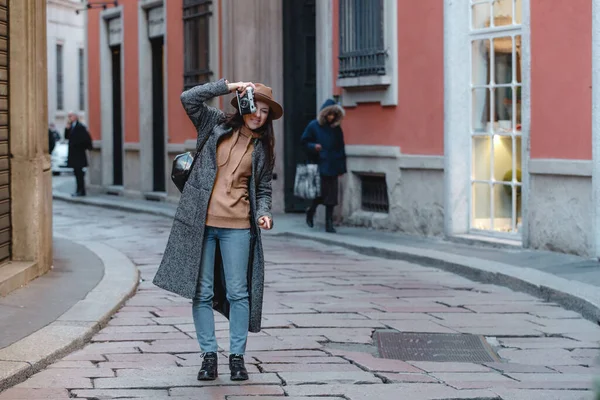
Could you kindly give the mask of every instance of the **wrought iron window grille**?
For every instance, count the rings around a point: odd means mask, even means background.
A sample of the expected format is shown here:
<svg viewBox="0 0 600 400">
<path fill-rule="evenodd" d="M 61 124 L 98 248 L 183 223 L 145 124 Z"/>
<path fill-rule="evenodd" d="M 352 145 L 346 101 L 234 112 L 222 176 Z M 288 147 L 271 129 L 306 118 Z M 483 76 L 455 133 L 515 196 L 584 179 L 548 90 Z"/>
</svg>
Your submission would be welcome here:
<svg viewBox="0 0 600 400">
<path fill-rule="evenodd" d="M 388 54 L 384 41 L 383 0 L 340 0 L 339 19 L 340 51 L 339 58 L 339 78 L 345 78 L 386 74 L 386 61 Z"/>
<path fill-rule="evenodd" d="M 385 175 L 364 174 L 359 175 L 361 183 L 361 209 L 365 211 L 384 213 L 389 213 L 389 202 L 387 186 L 385 178 Z"/>
</svg>

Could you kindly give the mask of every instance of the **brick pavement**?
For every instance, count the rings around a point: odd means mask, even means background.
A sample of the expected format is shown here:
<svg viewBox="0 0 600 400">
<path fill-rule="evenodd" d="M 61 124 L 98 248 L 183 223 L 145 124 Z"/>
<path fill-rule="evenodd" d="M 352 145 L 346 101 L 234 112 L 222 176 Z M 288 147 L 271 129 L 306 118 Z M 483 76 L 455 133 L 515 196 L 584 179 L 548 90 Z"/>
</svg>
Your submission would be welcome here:
<svg viewBox="0 0 600 400">
<path fill-rule="evenodd" d="M 380 259 L 306 241 L 269 237 L 265 244 L 267 264 L 263 332 L 250 335 L 246 357 L 251 377 L 248 382 L 230 383 L 227 371 L 228 323 L 222 318 L 217 318 L 217 334 L 222 351 L 220 361 L 221 376 L 214 382 L 198 382 L 195 377 L 201 361 L 193 329 L 190 302 L 156 288 L 150 283 L 165 245 L 171 221 L 166 218 L 57 203 L 55 207 L 55 231 L 82 240 L 101 241 L 122 251 L 138 265 L 143 280 L 137 293 L 93 339 L 91 343 L 22 383 L 0 394 L 0 399 L 57 400 L 72 398 L 97 399 L 219 399 L 237 400 L 312 399 L 315 395 L 328 400 L 405 399 L 472 399 L 557 400 L 592 399 L 591 384 L 593 377 L 600 375 L 596 362 L 600 347 L 600 327 L 572 312 L 522 293 L 502 287 L 477 283 L 447 272 L 404 262 Z M 407 332 L 486 334 L 502 358 L 502 362 L 483 364 L 403 361 L 374 358 L 371 336 L 375 329 L 393 329 Z"/>
</svg>

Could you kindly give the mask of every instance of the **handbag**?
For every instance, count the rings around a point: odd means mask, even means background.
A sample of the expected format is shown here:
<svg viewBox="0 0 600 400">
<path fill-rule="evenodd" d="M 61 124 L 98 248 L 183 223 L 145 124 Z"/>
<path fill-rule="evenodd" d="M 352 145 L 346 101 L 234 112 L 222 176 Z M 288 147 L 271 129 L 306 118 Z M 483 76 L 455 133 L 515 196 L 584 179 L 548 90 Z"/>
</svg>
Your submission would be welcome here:
<svg viewBox="0 0 600 400">
<path fill-rule="evenodd" d="M 303 199 L 313 200 L 321 195 L 321 182 L 318 164 L 297 164 L 294 188 L 294 195 Z"/>
<path fill-rule="evenodd" d="M 195 163 L 204 146 L 210 135 L 208 134 L 196 151 L 195 155 L 193 157 L 191 152 L 187 152 L 177 155 L 174 159 L 172 166 L 171 178 L 173 182 L 180 192 L 183 192 L 183 190 Z"/>
</svg>

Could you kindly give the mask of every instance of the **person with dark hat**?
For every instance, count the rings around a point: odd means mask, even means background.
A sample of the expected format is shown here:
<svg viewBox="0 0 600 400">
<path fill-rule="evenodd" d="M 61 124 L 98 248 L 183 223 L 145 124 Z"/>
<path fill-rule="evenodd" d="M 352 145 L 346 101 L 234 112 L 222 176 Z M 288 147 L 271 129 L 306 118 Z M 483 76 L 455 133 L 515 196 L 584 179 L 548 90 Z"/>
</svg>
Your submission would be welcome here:
<svg viewBox="0 0 600 400">
<path fill-rule="evenodd" d="M 333 211 L 338 202 L 338 177 L 343 175 L 347 172 L 344 136 L 340 125 L 345 115 L 344 109 L 331 98 L 324 102 L 316 119 L 311 121 L 307 126 L 301 138 L 301 142 L 305 147 L 318 161 L 319 171 L 321 179 L 321 195 L 313 200 L 311 205 L 306 212 L 306 222 L 311 229 L 314 224 L 314 215 L 319 204 L 324 204 L 326 208 L 326 232 L 335 233 L 336 231 L 333 225 Z"/>
<path fill-rule="evenodd" d="M 261 324 L 264 277 L 264 260 L 260 229 L 269 230 L 273 225 L 271 212 L 272 194 L 271 184 L 275 159 L 273 121 L 283 116 L 283 108 L 274 100 L 271 88 L 259 83 L 244 82 L 230 83 L 224 79 L 189 89 L 181 95 L 182 104 L 197 131 L 197 143 L 199 154 L 183 190 L 163 258 L 153 281 L 156 286 L 193 300 L 192 311 L 197 338 L 204 359 L 197 380 L 215 380 L 218 375 L 218 348 L 215 332 L 213 308 L 230 320 L 229 368 L 231 380 L 245 380 L 249 379 L 244 360 L 248 332 L 260 332 Z M 231 102 L 237 111 L 227 115 L 221 111 L 206 104 L 210 99 L 233 92 L 238 92 Z"/>
</svg>

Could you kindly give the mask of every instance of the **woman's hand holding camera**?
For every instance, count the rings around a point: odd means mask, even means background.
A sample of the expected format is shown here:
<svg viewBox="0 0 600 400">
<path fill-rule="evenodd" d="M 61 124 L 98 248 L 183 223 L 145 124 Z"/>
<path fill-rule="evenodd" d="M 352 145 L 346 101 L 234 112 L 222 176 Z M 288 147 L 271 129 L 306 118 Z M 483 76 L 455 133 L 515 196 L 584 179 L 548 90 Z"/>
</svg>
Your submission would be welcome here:
<svg viewBox="0 0 600 400">
<path fill-rule="evenodd" d="M 271 218 L 267 217 L 268 216 L 263 216 L 258 219 L 259 225 L 259 227 L 265 230 L 270 230 L 272 227 L 272 222 Z"/>
<path fill-rule="evenodd" d="M 228 83 L 228 88 L 230 93 L 236 90 L 240 92 L 240 96 L 242 96 L 245 94 L 246 90 L 247 87 L 251 87 L 254 89 L 256 89 L 255 85 L 251 82 L 237 82 L 233 83 Z"/>
</svg>

